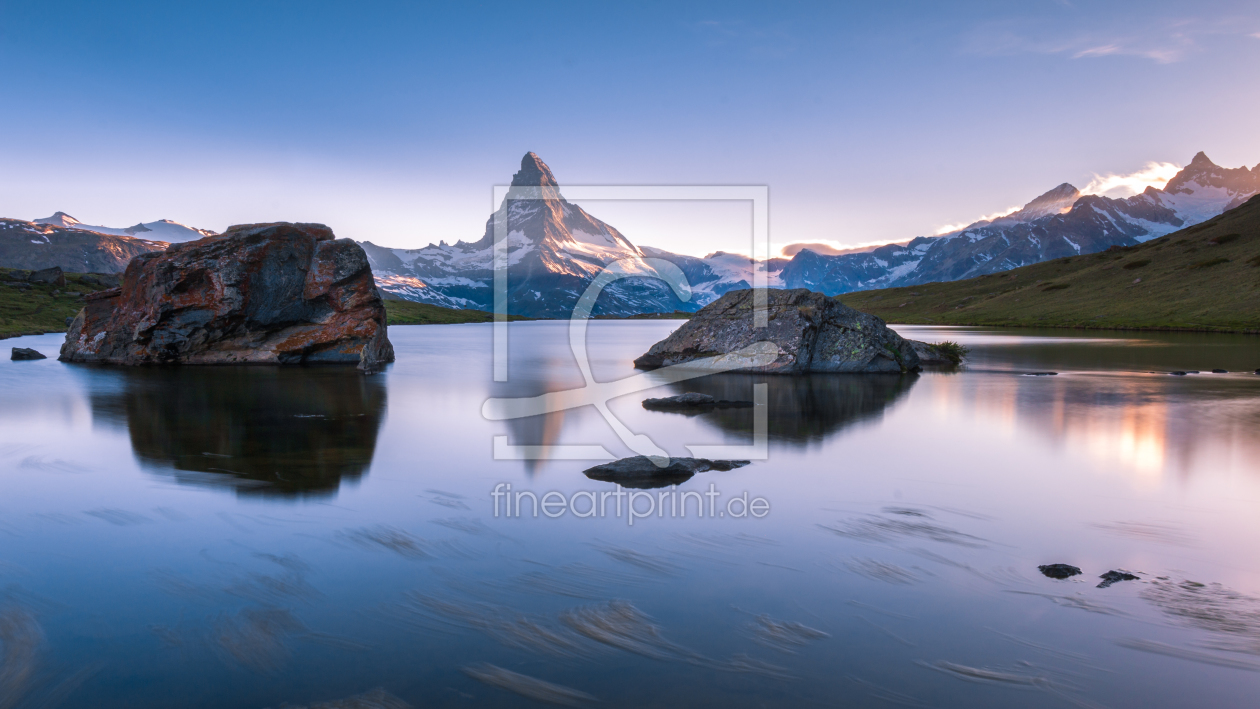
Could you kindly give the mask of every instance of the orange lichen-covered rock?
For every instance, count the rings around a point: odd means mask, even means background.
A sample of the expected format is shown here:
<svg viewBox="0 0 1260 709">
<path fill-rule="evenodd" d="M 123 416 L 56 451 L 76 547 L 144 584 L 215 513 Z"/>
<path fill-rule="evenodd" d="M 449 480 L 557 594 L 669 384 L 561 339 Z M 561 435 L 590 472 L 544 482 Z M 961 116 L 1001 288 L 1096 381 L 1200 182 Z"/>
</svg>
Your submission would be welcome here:
<svg viewBox="0 0 1260 709">
<path fill-rule="evenodd" d="M 328 227 L 317 224 L 272 223 L 233 226 L 222 234 L 172 246 L 165 251 L 142 254 L 128 264 L 121 287 L 89 295 L 85 306 L 70 326 L 60 356 L 61 361 L 122 364 L 286 364 L 309 363 L 352 364 L 370 372 L 395 358 L 387 335 L 385 310 L 363 249 L 351 239 L 336 239 Z"/>
</svg>

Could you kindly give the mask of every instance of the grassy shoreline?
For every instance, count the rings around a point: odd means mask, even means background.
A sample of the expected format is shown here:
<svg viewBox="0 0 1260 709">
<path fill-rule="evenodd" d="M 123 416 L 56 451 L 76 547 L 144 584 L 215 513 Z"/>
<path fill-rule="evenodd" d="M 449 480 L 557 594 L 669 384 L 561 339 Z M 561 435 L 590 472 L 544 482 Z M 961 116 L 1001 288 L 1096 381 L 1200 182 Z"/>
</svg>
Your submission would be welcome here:
<svg viewBox="0 0 1260 709">
<path fill-rule="evenodd" d="M 384 300 L 388 326 L 446 324 L 485 323 L 494 321 L 494 313 L 484 311 L 452 309 L 425 303 L 397 300 Z M 509 315 L 509 321 L 529 320 L 530 318 Z"/>
</svg>

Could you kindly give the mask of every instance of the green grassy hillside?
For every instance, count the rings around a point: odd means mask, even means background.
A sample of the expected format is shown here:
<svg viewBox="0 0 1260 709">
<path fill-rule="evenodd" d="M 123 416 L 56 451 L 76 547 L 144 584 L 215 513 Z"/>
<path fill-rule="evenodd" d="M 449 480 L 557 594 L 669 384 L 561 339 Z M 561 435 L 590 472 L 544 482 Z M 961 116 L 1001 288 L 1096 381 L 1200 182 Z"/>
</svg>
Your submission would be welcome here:
<svg viewBox="0 0 1260 709">
<path fill-rule="evenodd" d="M 429 304 L 395 300 L 385 300 L 388 326 L 400 325 L 449 324 L 492 322 L 494 318 L 493 313 L 477 310 L 469 310 L 451 309 Z M 519 316 L 509 315 L 509 321 L 527 320 L 531 319 Z"/>
<path fill-rule="evenodd" d="M 33 284 L 16 281 L 13 269 L 0 269 L 0 339 L 25 335 L 66 331 L 66 317 L 74 317 L 83 306 L 83 294 L 102 289 L 100 285 L 90 285 L 79 282 L 84 274 L 65 274 L 67 285 L 63 287 L 46 284 Z"/>
<path fill-rule="evenodd" d="M 1260 195 L 1243 205 L 1206 222 L 1133 247 L 1112 247 L 1110 251 L 1055 260 L 967 280 L 837 295 L 841 301 L 861 311 L 872 313 L 892 323 L 958 325 L 979 325 L 1260 332 Z"/>
</svg>

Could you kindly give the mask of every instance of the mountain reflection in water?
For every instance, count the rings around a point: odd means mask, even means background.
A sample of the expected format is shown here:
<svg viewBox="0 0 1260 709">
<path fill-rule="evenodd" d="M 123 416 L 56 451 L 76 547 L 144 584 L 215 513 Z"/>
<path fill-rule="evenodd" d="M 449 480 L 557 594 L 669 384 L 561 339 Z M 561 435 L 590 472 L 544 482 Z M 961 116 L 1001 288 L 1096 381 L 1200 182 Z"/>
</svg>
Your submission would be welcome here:
<svg viewBox="0 0 1260 709">
<path fill-rule="evenodd" d="M 385 384 L 377 377 L 366 377 L 352 369 L 331 367 L 285 368 L 254 366 L 143 368 L 120 370 L 121 388 L 90 393 L 93 419 L 127 429 L 134 453 L 144 467 L 165 472 L 174 469 L 176 479 L 187 483 L 230 486 L 253 495 L 335 494 L 343 478 L 357 479 L 371 464 L 387 400 Z"/>
</svg>

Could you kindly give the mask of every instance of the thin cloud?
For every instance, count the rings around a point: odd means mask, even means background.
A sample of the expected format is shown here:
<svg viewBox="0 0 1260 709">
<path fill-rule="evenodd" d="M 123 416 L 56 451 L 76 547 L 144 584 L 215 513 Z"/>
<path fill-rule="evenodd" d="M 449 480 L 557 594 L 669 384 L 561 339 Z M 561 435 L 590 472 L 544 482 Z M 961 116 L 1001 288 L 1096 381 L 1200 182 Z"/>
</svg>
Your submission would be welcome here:
<svg viewBox="0 0 1260 709">
<path fill-rule="evenodd" d="M 965 53 L 986 56 L 1011 56 L 1021 54 L 1059 55 L 1074 60 L 1089 60 L 1124 57 L 1131 57 L 1167 64 L 1178 62 L 1212 44 L 1215 37 L 1246 35 L 1260 38 L 1260 33 L 1250 34 L 1238 27 L 1240 23 L 1238 17 L 1213 21 L 1164 19 L 1150 21 L 1138 29 L 1129 24 L 1119 31 L 1099 30 L 1084 32 L 1065 26 L 1056 29 L 1040 23 L 1018 20 L 989 21 L 977 27 L 965 37 L 962 49 Z"/>
<path fill-rule="evenodd" d="M 782 246 L 779 251 L 779 256 L 790 258 L 802 249 L 808 249 L 824 255 L 837 255 L 868 250 L 892 244 L 904 245 L 910 239 L 891 239 L 867 241 L 855 243 L 845 243 L 833 240 L 816 240 L 808 242 L 795 242 Z"/>
<path fill-rule="evenodd" d="M 1092 47 L 1078 51 L 1072 55 L 1072 59 L 1091 58 L 1113 56 L 1134 56 L 1149 59 L 1162 64 L 1167 64 L 1177 62 L 1184 57 L 1191 45 L 1173 48 L 1132 49 L 1114 43 L 1100 46 Z"/>
<path fill-rule="evenodd" d="M 957 231 L 977 222 L 984 221 L 991 221 L 1015 213 L 1021 209 L 1023 205 L 1015 205 L 1004 210 L 979 217 L 973 220 L 966 222 L 939 226 L 933 234 L 938 236 Z"/>
<path fill-rule="evenodd" d="M 1142 193 L 1148 186 L 1162 189 L 1182 168 L 1174 163 L 1158 162 L 1147 162 L 1144 167 L 1132 173 L 1122 174 L 1111 173 L 1104 175 L 1095 174 L 1093 180 L 1082 190 L 1082 194 L 1095 195 L 1104 195 L 1119 191 L 1124 193 L 1118 196 L 1128 196 Z"/>
</svg>

